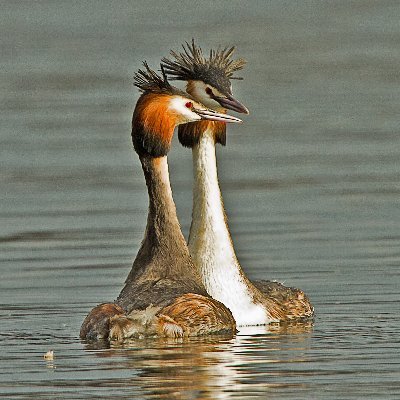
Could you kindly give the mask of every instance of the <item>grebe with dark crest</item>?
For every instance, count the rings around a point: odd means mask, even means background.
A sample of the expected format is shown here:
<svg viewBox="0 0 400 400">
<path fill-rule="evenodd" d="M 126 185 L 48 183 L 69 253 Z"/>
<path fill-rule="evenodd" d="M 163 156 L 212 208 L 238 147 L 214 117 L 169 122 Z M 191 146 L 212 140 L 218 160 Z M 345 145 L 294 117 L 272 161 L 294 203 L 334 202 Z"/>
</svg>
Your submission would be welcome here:
<svg viewBox="0 0 400 400">
<path fill-rule="evenodd" d="M 193 262 L 179 224 L 170 186 L 167 158 L 174 130 L 177 125 L 194 121 L 207 120 L 229 122 L 241 122 L 240 119 L 208 109 L 187 94 L 170 85 L 162 68 L 162 77 L 152 70 L 144 62 L 145 70 L 140 70 L 135 76 L 135 85 L 143 92 L 136 105 L 132 121 L 132 141 L 142 166 L 149 196 L 149 208 L 146 228 L 143 240 L 124 287 L 115 303 L 101 304 L 93 309 L 82 324 L 80 335 L 82 339 L 95 340 L 101 339 L 120 340 L 145 336 L 179 337 L 225 333 L 233 334 L 236 328 L 234 318 L 227 307 L 209 296 L 202 282 L 199 269 Z"/>
<path fill-rule="evenodd" d="M 250 281 L 244 272 L 237 258 L 230 233 L 218 180 L 215 143 L 226 144 L 226 124 L 212 121 L 201 121 L 191 124 L 180 125 L 178 131 L 179 140 L 184 146 L 192 148 L 194 180 L 192 220 L 188 242 L 189 250 L 194 262 L 201 270 L 202 279 L 208 293 L 214 298 L 225 304 L 231 311 L 238 326 L 262 325 L 274 322 L 309 320 L 313 318 L 314 309 L 305 293 L 299 289 L 287 287 L 275 281 Z M 187 81 L 186 91 L 203 104 L 222 113 L 229 109 L 239 112 L 248 113 L 247 109 L 232 96 L 231 79 L 240 79 L 232 74 L 243 68 L 246 62 L 242 59 L 233 60 L 234 47 L 217 50 L 211 50 L 208 58 L 204 56 L 202 51 L 193 40 L 191 44 L 186 42 L 181 53 L 171 51 L 172 59 L 163 58 L 162 63 L 167 74 L 173 79 Z"/>
</svg>

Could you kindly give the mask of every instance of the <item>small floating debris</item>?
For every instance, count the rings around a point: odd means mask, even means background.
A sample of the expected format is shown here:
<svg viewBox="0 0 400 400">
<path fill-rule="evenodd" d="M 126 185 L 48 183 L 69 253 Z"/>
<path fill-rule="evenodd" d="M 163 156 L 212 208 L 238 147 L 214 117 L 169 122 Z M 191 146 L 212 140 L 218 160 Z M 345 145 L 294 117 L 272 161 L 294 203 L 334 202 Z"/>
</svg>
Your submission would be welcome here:
<svg viewBox="0 0 400 400">
<path fill-rule="evenodd" d="M 43 356 L 46 361 L 53 361 L 54 359 L 54 351 L 52 350 L 48 350 L 50 351 L 46 351 L 48 352 L 43 355 L 45 356 Z"/>
</svg>

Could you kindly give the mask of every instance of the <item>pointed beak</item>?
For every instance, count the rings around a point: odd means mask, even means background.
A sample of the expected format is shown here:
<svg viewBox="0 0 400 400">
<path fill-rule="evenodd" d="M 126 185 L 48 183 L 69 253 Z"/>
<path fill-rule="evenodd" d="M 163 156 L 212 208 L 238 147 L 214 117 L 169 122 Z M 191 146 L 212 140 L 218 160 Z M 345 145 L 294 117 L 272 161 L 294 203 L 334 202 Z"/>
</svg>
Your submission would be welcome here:
<svg viewBox="0 0 400 400">
<path fill-rule="evenodd" d="M 199 115 L 202 119 L 217 121 L 229 123 L 240 123 L 243 121 L 240 119 L 227 114 L 221 113 L 208 109 L 202 109 L 194 108 L 193 106 L 192 111 Z"/>
<path fill-rule="evenodd" d="M 216 101 L 223 107 L 230 110 L 240 113 L 249 114 L 249 110 L 242 104 L 232 96 L 231 95 L 227 95 L 227 97 L 212 96 L 212 98 Z"/>
</svg>

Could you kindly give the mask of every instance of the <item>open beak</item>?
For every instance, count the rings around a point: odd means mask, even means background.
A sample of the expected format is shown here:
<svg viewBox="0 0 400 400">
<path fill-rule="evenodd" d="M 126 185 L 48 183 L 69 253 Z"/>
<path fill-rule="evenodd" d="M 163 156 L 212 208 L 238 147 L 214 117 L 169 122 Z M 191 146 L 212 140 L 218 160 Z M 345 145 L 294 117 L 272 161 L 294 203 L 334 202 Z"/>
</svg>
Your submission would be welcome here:
<svg viewBox="0 0 400 400">
<path fill-rule="evenodd" d="M 237 100 L 230 95 L 225 96 L 227 97 L 212 96 L 212 98 L 216 101 L 223 107 L 230 110 L 235 111 L 239 113 L 249 114 L 249 110 L 242 104 Z"/>
<path fill-rule="evenodd" d="M 192 111 L 199 115 L 202 119 L 217 121 L 219 121 L 229 123 L 229 122 L 234 123 L 240 123 L 243 121 L 240 119 L 227 114 L 221 113 L 208 109 L 204 109 L 192 108 Z"/>
</svg>

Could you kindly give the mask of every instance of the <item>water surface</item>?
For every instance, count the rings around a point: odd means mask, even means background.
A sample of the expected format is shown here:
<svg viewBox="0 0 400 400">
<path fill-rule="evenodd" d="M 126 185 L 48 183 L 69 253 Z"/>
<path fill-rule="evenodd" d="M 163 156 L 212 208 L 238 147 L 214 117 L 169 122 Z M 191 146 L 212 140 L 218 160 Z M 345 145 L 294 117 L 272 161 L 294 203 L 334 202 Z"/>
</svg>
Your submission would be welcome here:
<svg viewBox="0 0 400 400">
<path fill-rule="evenodd" d="M 364 1 L 244 2 L 99 2 L 3 1 L 0 7 L 1 170 L 0 247 L 0 355 L 0 394 L 7 398 L 101 398 L 252 399 L 257 398 L 316 399 L 400 398 L 400 212 L 400 142 L 399 138 L 400 80 L 400 6 L 396 1 Z M 148 200 L 140 166 L 130 142 L 130 118 L 138 93 L 132 86 L 132 77 L 144 58 L 155 67 L 161 56 L 194 36 L 202 45 L 237 44 L 238 54 L 248 60 L 243 82 L 235 81 L 235 94 L 252 110 L 242 126 L 229 126 L 227 147 L 218 149 L 221 185 L 235 243 L 241 263 L 251 278 L 275 279 L 307 291 L 315 306 L 317 315 L 314 327 L 279 329 L 243 328 L 235 338 L 212 338 L 183 341 L 137 341 L 124 348 L 94 348 L 81 343 L 77 333 L 86 314 L 96 304 L 116 298 L 129 271 L 144 231 Z M 185 234 L 189 230 L 191 206 L 191 154 L 175 141 L 169 160 L 173 190 Z M 55 361 L 45 362 L 42 355 L 49 349 L 55 350 Z"/>
</svg>

